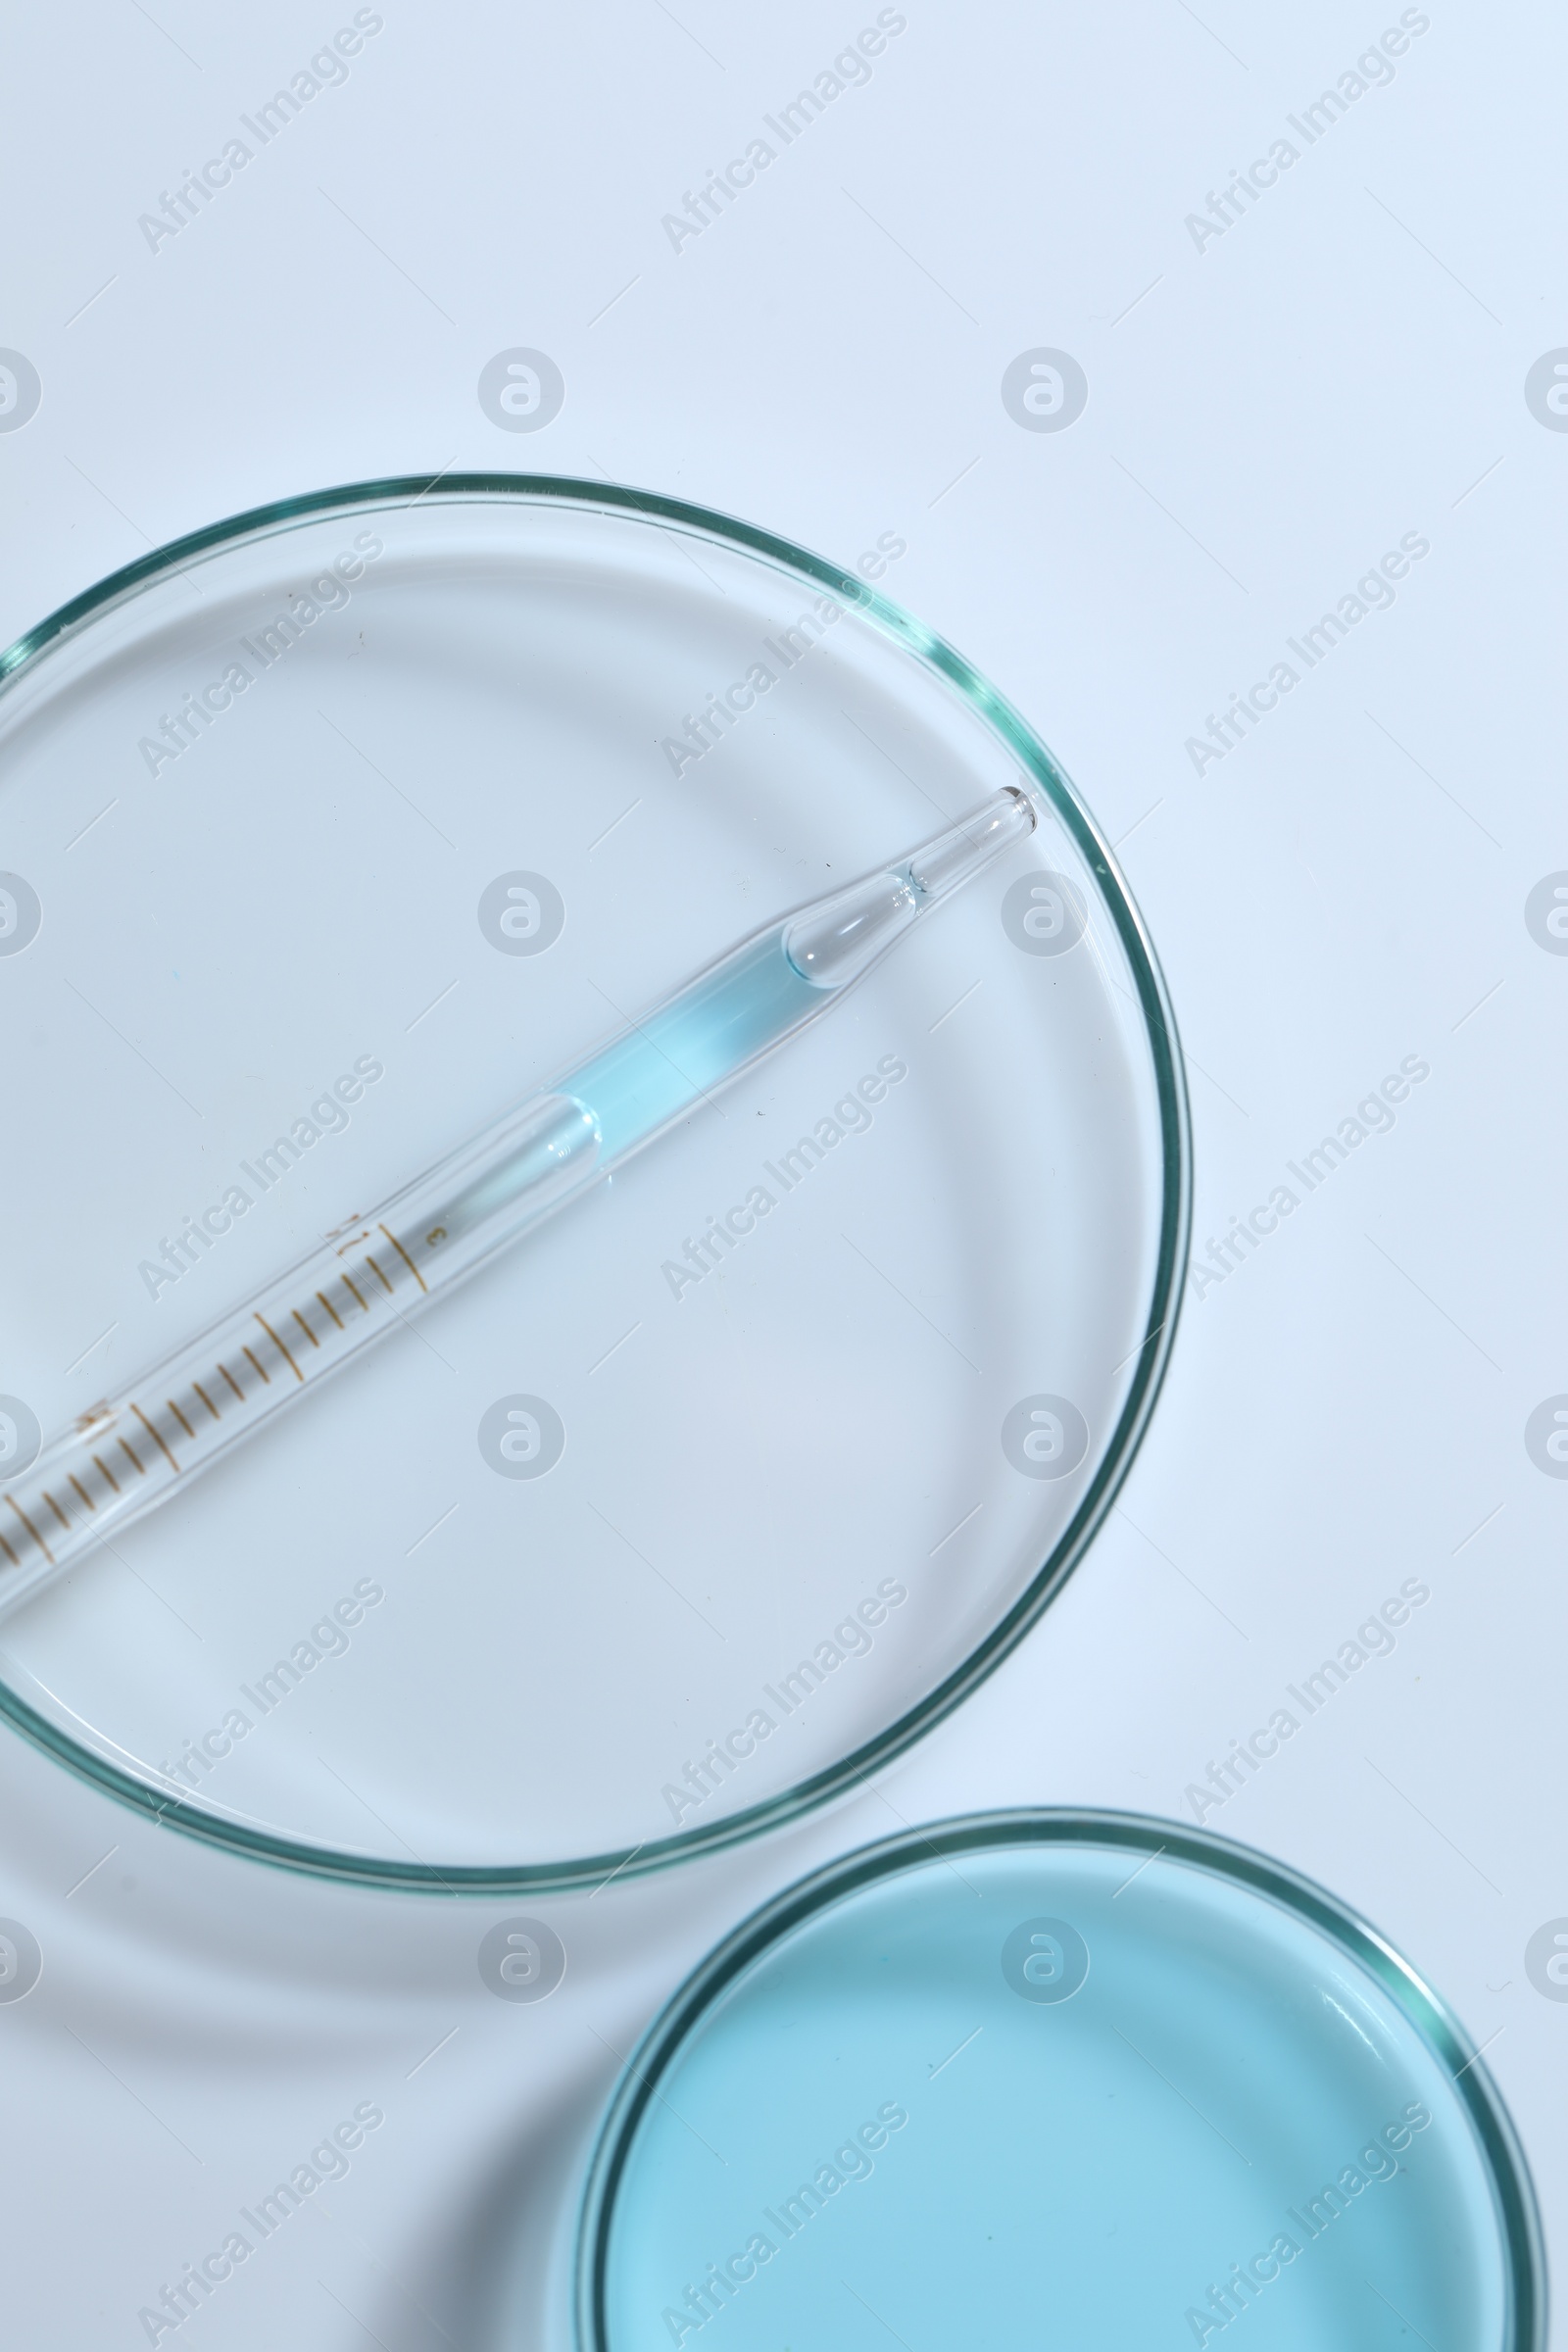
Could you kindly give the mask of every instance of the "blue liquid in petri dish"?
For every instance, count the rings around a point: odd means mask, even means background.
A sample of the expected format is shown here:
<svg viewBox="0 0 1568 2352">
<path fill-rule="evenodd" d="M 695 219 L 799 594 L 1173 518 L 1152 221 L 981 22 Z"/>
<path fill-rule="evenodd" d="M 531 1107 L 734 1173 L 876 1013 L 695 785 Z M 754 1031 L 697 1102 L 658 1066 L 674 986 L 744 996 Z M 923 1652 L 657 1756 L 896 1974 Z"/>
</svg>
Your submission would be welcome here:
<svg viewBox="0 0 1568 2352">
<path fill-rule="evenodd" d="M 593 2351 L 857 2352 L 901 2342 L 914 2352 L 962 2345 L 1121 2352 L 1220 2344 L 1277 2352 L 1514 2352 L 1541 2342 L 1542 2297 L 1532 2196 L 1500 2107 L 1449 2025 L 1415 1979 L 1324 1896 L 1239 1850 L 1146 1823 L 1130 1840 L 998 1841 L 995 1822 L 971 1845 L 945 1829 L 941 1859 L 914 1838 L 883 1850 L 903 1859 L 855 1885 L 856 1856 L 730 1940 L 654 2033 L 609 2125 L 589 2195 L 579 2325 Z"/>
</svg>

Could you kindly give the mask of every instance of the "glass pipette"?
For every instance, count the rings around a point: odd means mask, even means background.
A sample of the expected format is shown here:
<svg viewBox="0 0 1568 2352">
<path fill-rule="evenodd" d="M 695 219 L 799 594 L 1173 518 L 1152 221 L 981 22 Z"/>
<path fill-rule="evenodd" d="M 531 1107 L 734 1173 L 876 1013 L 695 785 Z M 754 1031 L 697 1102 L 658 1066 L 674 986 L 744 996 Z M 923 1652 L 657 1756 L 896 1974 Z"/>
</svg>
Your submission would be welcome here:
<svg viewBox="0 0 1568 2352">
<path fill-rule="evenodd" d="M 28 1470 L 0 1493 L 0 1610 L 71 1568 L 103 1535 L 156 1505 L 370 1343 L 585 1190 L 824 1011 L 929 909 L 1034 830 L 1035 808 L 1024 792 L 1010 787 L 902 859 L 775 921 L 730 951 L 588 1059 L 529 1099 L 372 1211 L 334 1231 L 321 1247 L 154 1368 L 118 1401 L 98 1403 L 45 1447 Z"/>
</svg>

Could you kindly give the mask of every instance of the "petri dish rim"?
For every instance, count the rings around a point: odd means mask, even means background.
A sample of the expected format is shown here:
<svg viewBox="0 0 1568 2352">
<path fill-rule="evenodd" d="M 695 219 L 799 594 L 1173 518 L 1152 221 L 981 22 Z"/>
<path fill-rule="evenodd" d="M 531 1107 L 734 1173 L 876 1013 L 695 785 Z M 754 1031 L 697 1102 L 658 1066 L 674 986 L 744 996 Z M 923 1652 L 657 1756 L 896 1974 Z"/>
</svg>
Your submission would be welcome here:
<svg viewBox="0 0 1568 2352">
<path fill-rule="evenodd" d="M 1246 1845 L 1155 1817 L 1092 1808 L 1005 1808 L 960 1816 L 896 1834 L 820 1867 L 758 1907 L 704 1959 L 657 2016 L 627 2060 L 595 2140 L 578 2211 L 572 2283 L 574 2352 L 613 2352 L 604 2322 L 609 2244 L 620 2181 L 641 2121 L 691 2035 L 727 1989 L 752 1963 L 803 1924 L 882 1881 L 949 1857 L 1006 1847 L 1094 1845 L 1182 1862 L 1272 1902 L 1312 1926 L 1366 1971 L 1449 2070 L 1451 2084 L 1476 2132 L 1497 2202 L 1508 2296 L 1507 2331 L 1498 2352 L 1546 2352 L 1547 2290 L 1542 2228 L 1530 2172 L 1506 2106 L 1458 2019 L 1400 1952 L 1370 1923 L 1311 1879 Z"/>
<path fill-rule="evenodd" d="M 963 1701 L 1024 1638 L 1081 1561 L 1136 1457 L 1167 1368 L 1180 1310 L 1192 1213 L 1192 1146 L 1185 1073 L 1171 1003 L 1153 946 L 1108 844 L 1063 768 L 1008 701 L 957 650 L 856 573 L 745 520 L 662 494 L 566 475 L 449 471 L 434 475 L 391 476 L 306 493 L 250 509 L 152 549 L 56 609 L 0 652 L 0 698 L 42 661 L 133 596 L 199 561 L 336 514 L 484 500 L 605 512 L 736 548 L 845 602 L 939 677 L 988 724 L 1052 807 L 1100 887 L 1133 976 L 1152 1064 L 1160 1134 L 1158 1240 L 1145 1330 L 1121 1412 L 1076 1511 L 1023 1592 L 973 1650 L 919 1700 L 860 1746 L 786 1790 L 724 1820 L 631 1848 L 542 1864 L 434 1866 L 336 1850 L 227 1821 L 149 1786 L 48 1721 L 0 1678 L 0 1719 L 68 1770 L 142 1815 L 214 1846 L 286 1870 L 341 1883 L 447 1896 L 558 1893 L 652 1872 L 751 1839 L 822 1805 L 906 1750 Z"/>
</svg>

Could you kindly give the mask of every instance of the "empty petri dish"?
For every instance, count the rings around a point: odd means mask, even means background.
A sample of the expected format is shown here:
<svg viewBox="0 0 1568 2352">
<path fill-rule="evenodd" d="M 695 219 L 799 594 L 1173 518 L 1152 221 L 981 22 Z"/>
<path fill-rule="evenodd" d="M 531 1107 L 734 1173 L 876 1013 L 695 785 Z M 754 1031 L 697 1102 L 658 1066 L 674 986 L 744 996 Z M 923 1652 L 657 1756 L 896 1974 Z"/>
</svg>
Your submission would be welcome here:
<svg viewBox="0 0 1568 2352">
<path fill-rule="evenodd" d="M 1312 1884 L 1252 1852 L 1163 1821 L 1044 1810 L 975 1817 L 902 1836 L 842 1860 L 780 1896 L 730 1936 L 680 1991 L 631 2060 L 594 2158 L 579 2236 L 577 2314 L 581 2352 L 645 2352 L 713 2342 L 738 2352 L 979 2343 L 1092 2344 L 1112 2351 L 1255 2341 L 1281 2352 L 1526 2352 L 1545 2343 L 1544 2276 L 1533 2191 L 1505 2111 L 1458 2025 L 1389 1943 Z"/>
<path fill-rule="evenodd" d="M 545 479 L 450 476 L 359 486 L 254 512 L 149 556 L 68 607 L 0 657 L 0 996 L 12 1135 L 0 1243 L 0 1534 L 24 1563 L 99 1493 L 26 1505 L 28 1456 L 136 1385 L 453 1149 L 596 1052 L 740 939 L 931 838 L 999 791 L 1027 791 L 1038 824 L 813 1024 L 473 1277 L 193 1480 L 178 1469 L 220 1387 L 153 1396 L 141 1450 L 171 1491 L 160 1507 L 97 1539 L 11 1606 L 0 1553 L 0 1710 L 64 1762 L 176 1828 L 283 1865 L 429 1890 L 568 1887 L 749 1836 L 841 1790 L 957 1702 L 1037 1618 L 1088 1544 L 1135 1451 L 1166 1362 L 1186 1241 L 1189 1147 L 1169 1007 L 1145 931 L 1090 815 L 1032 731 L 959 657 L 886 599 L 902 541 L 848 571 L 727 519 L 623 489 Z M 333 1335 L 311 1301 L 259 1350 L 258 1379 Z"/>
</svg>

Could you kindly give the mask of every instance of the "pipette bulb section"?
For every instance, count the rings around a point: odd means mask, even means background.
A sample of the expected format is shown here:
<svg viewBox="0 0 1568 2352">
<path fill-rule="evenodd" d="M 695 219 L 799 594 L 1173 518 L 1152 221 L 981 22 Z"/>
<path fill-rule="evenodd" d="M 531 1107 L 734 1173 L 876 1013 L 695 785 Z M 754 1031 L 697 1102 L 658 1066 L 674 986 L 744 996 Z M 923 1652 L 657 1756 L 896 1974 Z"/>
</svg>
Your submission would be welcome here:
<svg viewBox="0 0 1568 2352">
<path fill-rule="evenodd" d="M 903 863 L 863 879 L 810 906 L 789 923 L 784 936 L 785 955 L 796 970 L 818 989 L 837 990 L 862 974 L 898 939 L 919 913 L 975 876 L 998 856 L 1034 831 L 1035 811 L 1025 792 L 1009 786 L 967 817 L 913 852 Z"/>
<path fill-rule="evenodd" d="M 787 928 L 784 950 L 793 967 L 813 986 L 825 990 L 839 989 L 860 975 L 913 921 L 919 907 L 915 892 L 903 873 L 876 874 L 819 902 Z"/>
</svg>

